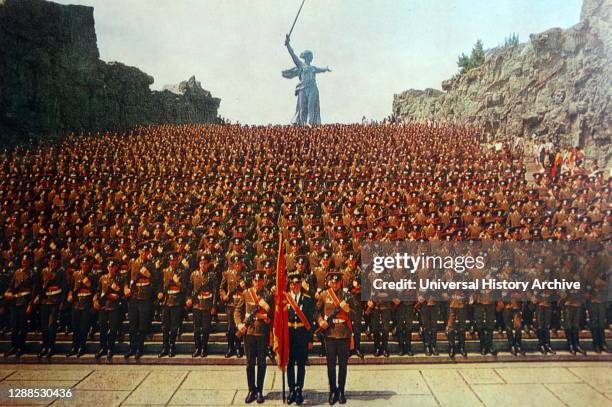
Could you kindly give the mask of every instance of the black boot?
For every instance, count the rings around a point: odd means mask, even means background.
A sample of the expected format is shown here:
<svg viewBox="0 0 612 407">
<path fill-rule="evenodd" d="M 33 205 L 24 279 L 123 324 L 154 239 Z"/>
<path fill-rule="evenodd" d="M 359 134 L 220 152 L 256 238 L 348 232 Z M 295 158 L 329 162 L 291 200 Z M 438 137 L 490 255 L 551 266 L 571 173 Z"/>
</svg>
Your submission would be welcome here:
<svg viewBox="0 0 612 407">
<path fill-rule="evenodd" d="M 448 353 L 450 358 L 454 358 L 455 354 L 455 332 L 454 330 L 450 330 L 448 333 L 448 337 L 449 349 Z"/>
<path fill-rule="evenodd" d="M 78 348 L 77 348 L 73 346 L 70 350 L 66 355 L 66 357 L 70 357 L 75 355 L 79 352 Z"/>
<path fill-rule="evenodd" d="M 135 356 L 135 359 L 140 359 L 144 354 L 144 347 L 145 337 L 145 333 L 141 333 L 139 336 L 137 344 L 137 348 Z"/>
<path fill-rule="evenodd" d="M 236 351 L 235 347 L 234 342 L 235 341 L 232 340 L 228 341 L 227 351 L 225 355 L 225 358 L 229 358 L 235 355 L 236 355 Z"/>
<path fill-rule="evenodd" d="M 507 329 L 506 331 L 506 335 L 510 350 L 510 352 L 513 356 L 517 356 L 517 352 L 515 346 L 514 337 L 513 333 L 511 329 Z"/>
<path fill-rule="evenodd" d="M 296 395 L 296 390 L 295 388 L 291 388 L 289 392 L 289 395 L 287 399 L 287 404 L 291 404 L 296 401 L 297 393 Z"/>
<path fill-rule="evenodd" d="M 602 350 L 601 350 L 599 342 L 599 337 L 597 333 L 597 328 L 591 328 L 592 342 L 593 351 L 596 353 L 600 354 Z"/>
<path fill-rule="evenodd" d="M 201 353 L 202 349 L 202 341 L 201 332 L 194 332 L 194 351 L 192 355 L 193 358 L 199 357 Z"/>
<path fill-rule="evenodd" d="M 169 357 L 171 358 L 175 356 L 176 354 L 176 345 L 177 331 L 171 331 L 170 336 L 170 342 Z"/>
<path fill-rule="evenodd" d="M 302 395 L 302 390 L 299 386 L 296 390 L 296 397 L 295 401 L 297 405 L 299 405 L 303 404 L 304 400 L 303 393 Z"/>
<path fill-rule="evenodd" d="M 605 335 L 605 330 L 602 326 L 597 328 L 597 333 L 599 338 L 599 342 L 600 348 L 603 352 L 608 353 L 612 353 L 612 351 L 607 345 Z"/>
<path fill-rule="evenodd" d="M 439 352 L 437 350 L 437 331 L 433 330 L 434 331 L 430 331 L 430 346 L 431 354 L 435 356 L 439 356 Z"/>
<path fill-rule="evenodd" d="M 245 399 L 245 403 L 249 404 L 256 400 L 256 395 L 257 391 L 255 381 L 255 366 L 247 366 L 246 370 L 247 374 L 247 381 L 249 389 L 249 391 Z"/>
<path fill-rule="evenodd" d="M 37 355 L 37 358 L 42 358 L 47 355 L 48 349 L 44 344 L 41 348 L 41 349 Z"/>
<path fill-rule="evenodd" d="M 537 332 L 538 342 L 538 348 L 540 351 L 542 355 L 546 355 L 547 353 L 545 342 L 545 334 L 543 329 L 537 329 L 536 334 Z"/>
<path fill-rule="evenodd" d="M 515 344 L 516 352 L 522 356 L 525 356 L 525 352 L 522 348 L 522 332 L 520 328 L 515 331 L 515 335 L 514 340 Z"/>
<path fill-rule="evenodd" d="M 338 391 L 335 389 L 331 389 L 329 393 L 328 402 L 330 405 L 334 405 L 337 401 L 338 403 L 339 396 Z"/>
<path fill-rule="evenodd" d="M 579 329 L 577 328 L 573 328 L 572 330 L 573 346 L 575 351 L 585 356 L 587 355 L 586 350 L 585 350 L 580 346 L 579 339 Z"/>
<path fill-rule="evenodd" d="M 343 389 L 339 389 L 338 392 L 338 402 L 341 404 L 346 404 L 347 400 L 345 396 L 345 393 Z"/>
<path fill-rule="evenodd" d="M 257 403 L 262 403 L 266 400 L 263 396 L 263 389 L 264 385 L 267 366 L 265 364 L 263 365 L 259 365 L 257 368 L 257 396 L 256 394 L 257 399 Z"/>
<path fill-rule="evenodd" d="M 81 346 L 77 354 L 77 358 L 79 358 L 85 355 L 86 353 L 86 348 L 84 344 L 83 346 Z"/>
<path fill-rule="evenodd" d="M 12 355 L 13 355 L 17 352 L 17 348 L 15 346 L 11 346 L 11 348 L 4 353 L 4 357 L 7 358 Z"/>
<path fill-rule="evenodd" d="M 543 332 L 544 338 L 544 342 L 545 348 L 547 352 L 553 355 L 557 354 L 556 353 L 551 347 L 550 336 L 550 330 L 548 329 L 544 329 Z"/>
<path fill-rule="evenodd" d="M 480 351 L 481 355 L 486 355 L 487 353 L 486 338 L 486 334 L 484 330 L 482 329 L 481 328 L 478 332 L 479 338 Z"/>
<path fill-rule="evenodd" d="M 431 346 L 431 340 L 428 331 L 424 329 L 421 334 L 424 346 L 425 354 L 426 356 L 430 356 L 432 355 Z"/>
<path fill-rule="evenodd" d="M 95 355 L 95 359 L 99 359 L 103 356 L 107 355 L 108 351 L 105 347 L 101 347 Z"/>
<path fill-rule="evenodd" d="M 202 345 L 200 353 L 200 356 L 203 357 L 203 358 L 208 356 L 208 347 L 209 335 L 208 333 L 204 333 L 202 339 Z"/>
<path fill-rule="evenodd" d="M 459 353 L 465 358 L 467 357 L 467 353 L 465 349 L 465 331 L 459 331 L 458 335 L 459 343 Z"/>
<path fill-rule="evenodd" d="M 243 344 L 241 339 L 237 338 L 236 341 L 235 347 L 236 351 L 236 354 L 237 358 L 242 358 L 244 355 L 244 351 Z"/>
<path fill-rule="evenodd" d="M 573 337 L 571 328 L 569 329 L 565 329 L 566 340 L 568 345 L 568 350 L 570 354 L 575 355 L 576 355 L 576 351 L 574 348 Z"/>
<path fill-rule="evenodd" d="M 164 344 L 162 348 L 162 349 L 158 355 L 158 358 L 161 358 L 165 356 L 168 356 L 169 354 L 170 348 L 169 350 L 169 345 L 165 344 Z"/>
<path fill-rule="evenodd" d="M 379 357 L 382 356 L 382 351 L 380 338 L 380 334 L 378 333 L 374 333 L 374 350 L 375 348 L 374 355 L 375 357 Z"/>
</svg>

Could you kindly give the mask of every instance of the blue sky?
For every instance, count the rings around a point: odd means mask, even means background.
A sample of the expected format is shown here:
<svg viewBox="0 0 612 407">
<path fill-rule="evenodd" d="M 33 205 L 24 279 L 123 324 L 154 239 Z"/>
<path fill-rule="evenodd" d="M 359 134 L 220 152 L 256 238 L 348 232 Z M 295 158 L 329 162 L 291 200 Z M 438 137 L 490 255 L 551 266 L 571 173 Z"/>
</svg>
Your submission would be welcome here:
<svg viewBox="0 0 612 407">
<path fill-rule="evenodd" d="M 391 112 L 393 94 L 411 88 L 440 87 L 441 81 L 450 77 L 457 71 L 456 61 L 459 53 L 469 52 L 476 39 L 482 39 L 486 48 L 494 47 L 512 32 L 518 33 L 522 43 L 528 41 L 529 35 L 555 27 L 567 28 L 577 23 L 580 15 L 581 0 L 307 0 L 292 36 L 292 43 L 297 52 L 308 48 L 314 52 L 314 65 L 331 68 L 333 72 L 317 76 L 323 122 L 356 122 L 363 116 L 380 119 Z M 93 6 L 101 59 L 108 61 L 118 61 L 138 67 L 155 78 L 153 89 L 176 83 L 195 75 L 205 88 L 221 99 L 220 114 L 234 121 L 257 124 L 288 123 L 295 109 L 294 87 L 297 81 L 281 78 L 280 71 L 293 65 L 283 44 L 301 0 L 84 0 L 59 1 L 65 4 L 81 4 Z"/>
</svg>

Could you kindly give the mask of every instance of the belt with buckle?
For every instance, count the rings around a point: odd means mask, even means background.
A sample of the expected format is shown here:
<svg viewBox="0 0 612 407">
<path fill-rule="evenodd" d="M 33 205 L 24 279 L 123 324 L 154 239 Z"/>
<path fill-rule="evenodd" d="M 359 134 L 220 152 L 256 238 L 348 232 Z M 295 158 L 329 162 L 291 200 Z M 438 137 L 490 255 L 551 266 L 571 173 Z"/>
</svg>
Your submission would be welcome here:
<svg viewBox="0 0 612 407">
<path fill-rule="evenodd" d="M 59 288 L 54 290 L 48 291 L 46 291 L 46 295 L 49 296 L 53 296 L 61 293 L 63 289 Z"/>
<path fill-rule="evenodd" d="M 344 323 L 347 321 L 343 319 L 339 319 L 335 318 L 332 320 L 334 324 L 339 324 Z"/>
<path fill-rule="evenodd" d="M 168 290 L 167 293 L 169 295 L 175 295 L 180 293 L 180 290 Z"/>
<path fill-rule="evenodd" d="M 93 294 L 89 292 L 90 293 L 81 292 L 76 295 L 79 297 L 85 297 L 90 296 Z"/>
<path fill-rule="evenodd" d="M 148 282 L 144 283 L 136 283 L 136 286 L 139 287 L 149 286 L 151 284 Z"/>
<path fill-rule="evenodd" d="M 304 327 L 304 324 L 300 322 L 294 323 L 289 322 L 288 325 L 288 327 L 293 328 L 295 329 Z"/>
<path fill-rule="evenodd" d="M 212 294 L 208 293 L 210 294 L 200 294 L 196 297 L 201 300 L 212 298 Z"/>
<path fill-rule="evenodd" d="M 31 294 L 31 291 L 23 291 L 15 295 L 15 297 L 23 297 Z"/>
</svg>

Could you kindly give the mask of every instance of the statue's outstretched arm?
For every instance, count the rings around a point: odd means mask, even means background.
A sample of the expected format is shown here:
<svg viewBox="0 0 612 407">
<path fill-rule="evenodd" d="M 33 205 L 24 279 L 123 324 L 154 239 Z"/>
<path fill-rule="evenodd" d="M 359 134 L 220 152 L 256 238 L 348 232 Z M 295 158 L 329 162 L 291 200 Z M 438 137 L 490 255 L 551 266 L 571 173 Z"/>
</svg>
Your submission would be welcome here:
<svg viewBox="0 0 612 407">
<path fill-rule="evenodd" d="M 287 47 L 289 53 L 295 64 L 297 68 L 301 68 L 303 64 L 295 53 L 289 42 L 289 36 L 287 35 L 286 39 L 285 44 Z"/>
<path fill-rule="evenodd" d="M 315 68 L 315 73 L 320 73 L 331 72 L 331 69 L 330 71 L 329 67 L 324 68 L 316 67 Z"/>
</svg>

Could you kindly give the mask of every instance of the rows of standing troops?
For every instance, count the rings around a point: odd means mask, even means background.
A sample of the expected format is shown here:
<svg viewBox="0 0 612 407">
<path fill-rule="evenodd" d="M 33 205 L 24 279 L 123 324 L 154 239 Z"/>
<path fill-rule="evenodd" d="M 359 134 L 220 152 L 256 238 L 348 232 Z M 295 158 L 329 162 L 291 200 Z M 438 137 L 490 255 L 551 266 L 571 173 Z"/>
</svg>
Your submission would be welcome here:
<svg viewBox="0 0 612 407">
<path fill-rule="evenodd" d="M 524 164 L 508 150 L 483 152 L 473 131 L 456 127 L 331 125 L 313 128 L 214 126 L 163 126 L 138 129 L 130 133 L 74 138 L 59 146 L 2 155 L 2 164 L 2 302 L 5 327 L 10 328 L 12 345 L 6 355 L 24 353 L 27 330 L 38 329 L 42 334 L 40 357 L 53 355 L 58 324 L 74 332 L 70 355 L 82 355 L 92 327 L 100 331 L 100 355 L 112 356 L 123 319 L 129 320 L 129 356 L 141 357 L 154 317 L 162 320 L 163 346 L 160 356 L 174 355 L 183 320 L 190 311 L 193 315 L 195 355 L 206 355 L 211 326 L 221 308 L 228 312 L 228 356 L 243 354 L 243 345 L 233 315 L 248 283 L 245 274 L 254 269 L 263 270 L 272 288 L 279 232 L 285 236 L 288 268 L 305 274 L 304 289 L 314 299 L 326 288 L 326 275 L 340 270 L 346 289 L 355 301 L 354 324 L 355 353 L 359 356 L 362 322 L 374 338 L 375 355 L 389 355 L 388 338 L 395 332 L 402 354 L 411 354 L 412 321 L 418 320 L 427 355 L 436 354 L 438 321 L 453 313 L 448 329 L 451 354 L 463 353 L 468 320 L 480 335 L 482 353 L 493 352 L 492 333 L 497 324 L 505 330 L 513 353 L 522 353 L 521 331 L 536 324 L 542 352 L 550 352 L 550 328 L 563 323 L 571 352 L 582 352 L 578 332 L 588 315 L 596 350 L 606 349 L 604 333 L 606 302 L 494 304 L 470 304 L 466 301 L 451 307 L 441 302 L 360 302 L 359 252 L 363 240 L 608 240 L 610 235 L 610 181 L 601 174 L 588 175 L 579 165 L 570 172 L 561 172 L 557 178 L 536 177 L 536 186 L 526 184 Z M 452 308 L 461 308 L 458 319 Z"/>
</svg>

